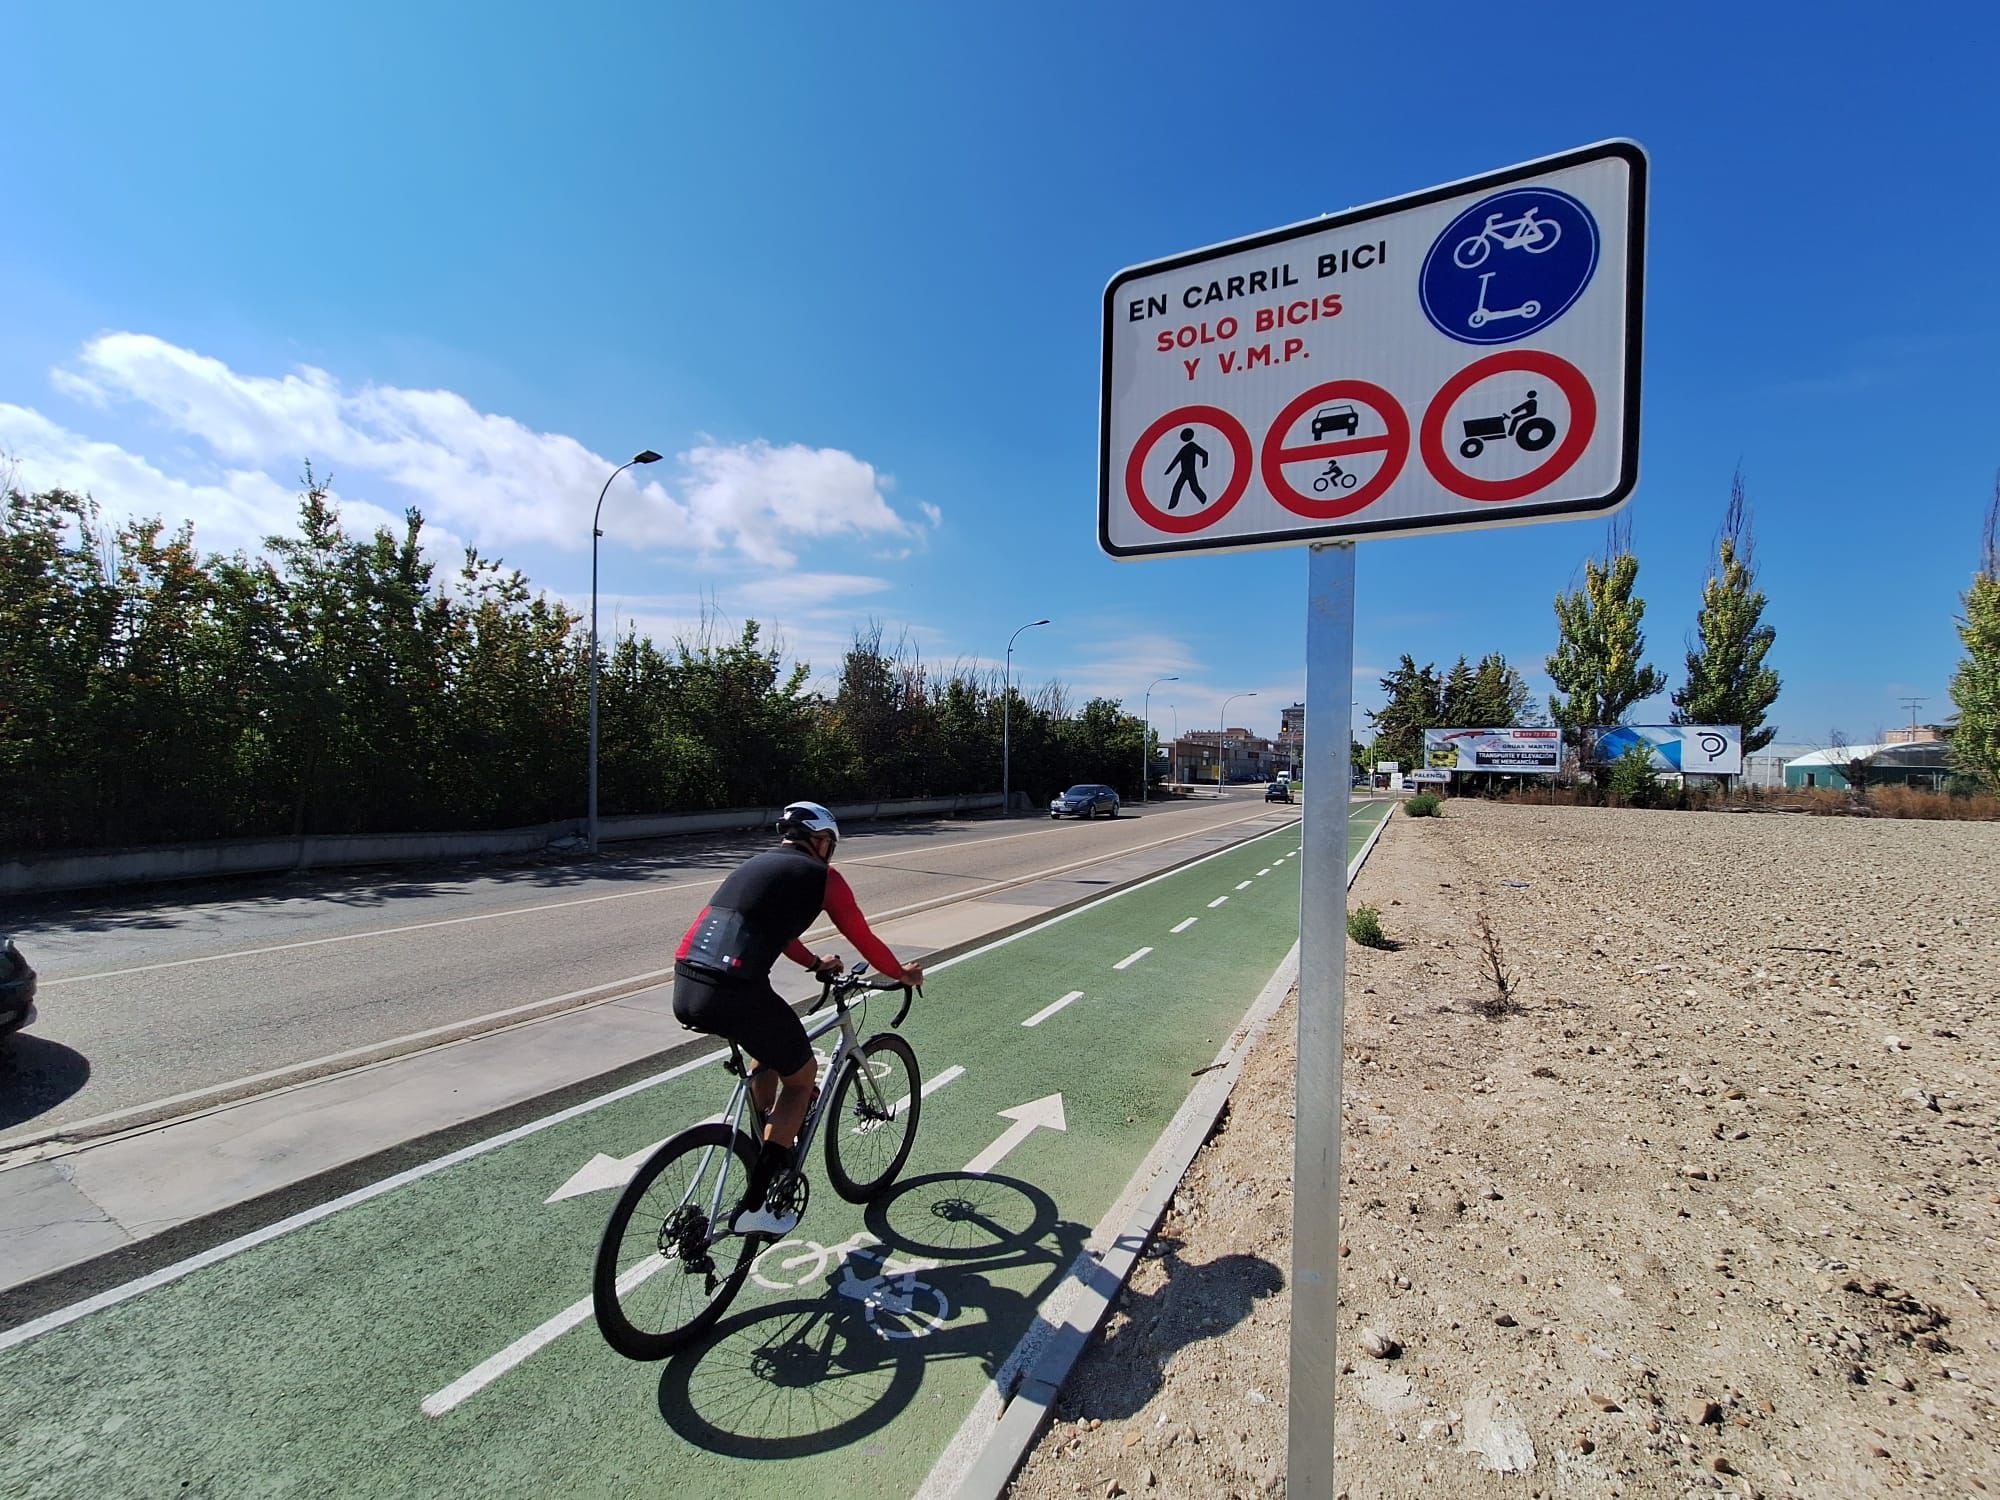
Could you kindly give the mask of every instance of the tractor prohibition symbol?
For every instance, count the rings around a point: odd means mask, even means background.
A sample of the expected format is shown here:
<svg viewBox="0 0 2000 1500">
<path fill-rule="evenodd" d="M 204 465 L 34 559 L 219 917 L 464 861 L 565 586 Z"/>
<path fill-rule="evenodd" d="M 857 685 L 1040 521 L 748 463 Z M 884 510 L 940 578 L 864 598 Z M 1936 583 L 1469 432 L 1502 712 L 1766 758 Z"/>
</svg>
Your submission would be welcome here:
<svg viewBox="0 0 2000 1500">
<path fill-rule="evenodd" d="M 1459 454 L 1466 459 L 1478 458 L 1488 442 L 1510 439 L 1526 452 L 1537 452 L 1547 447 L 1556 437 L 1556 427 L 1550 420 L 1537 414 L 1537 395 L 1531 390 L 1524 401 L 1502 415 L 1469 419 L 1463 422 L 1464 439 L 1459 446 Z"/>
</svg>

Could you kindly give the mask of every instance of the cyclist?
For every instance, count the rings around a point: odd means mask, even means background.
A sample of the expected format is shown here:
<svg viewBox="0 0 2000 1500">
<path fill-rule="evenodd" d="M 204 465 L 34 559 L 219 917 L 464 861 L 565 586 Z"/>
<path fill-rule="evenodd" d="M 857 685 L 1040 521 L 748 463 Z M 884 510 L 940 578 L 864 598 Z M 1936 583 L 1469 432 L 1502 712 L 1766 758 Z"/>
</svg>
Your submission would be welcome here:
<svg viewBox="0 0 2000 1500">
<path fill-rule="evenodd" d="M 802 801 L 786 805 L 778 822 L 779 848 L 753 856 L 724 880 L 682 938 L 675 954 L 674 1016 L 691 1029 L 735 1041 L 750 1057 L 752 1094 L 767 1123 L 747 1194 L 731 1225 L 737 1233 L 784 1234 L 798 1223 L 795 1211 L 775 1212 L 765 1205 L 772 1188 L 793 1164 L 793 1150 L 814 1090 L 818 1064 L 798 1016 L 771 986 L 769 975 L 780 953 L 824 978 L 844 968 L 840 955 L 816 956 L 798 940 L 823 910 L 877 971 L 914 986 L 923 982 L 921 965 L 901 963 L 869 928 L 844 877 L 830 867 L 840 833 L 834 817 L 820 804 Z"/>
</svg>

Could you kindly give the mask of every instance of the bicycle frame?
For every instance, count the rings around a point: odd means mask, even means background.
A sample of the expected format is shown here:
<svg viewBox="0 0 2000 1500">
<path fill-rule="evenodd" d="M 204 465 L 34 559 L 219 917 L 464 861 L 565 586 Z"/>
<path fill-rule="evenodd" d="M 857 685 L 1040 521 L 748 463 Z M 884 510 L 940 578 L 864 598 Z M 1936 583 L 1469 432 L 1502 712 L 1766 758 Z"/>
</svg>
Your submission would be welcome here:
<svg viewBox="0 0 2000 1500">
<path fill-rule="evenodd" d="M 794 1157 L 803 1164 L 816 1139 L 824 1108 L 847 1060 L 859 1052 L 859 1040 L 846 993 L 835 987 L 827 991 L 835 1007 L 835 1014 L 807 1029 L 807 1041 L 815 1041 L 838 1029 L 841 1034 L 829 1063 L 819 1098 L 814 1101 L 802 1123 Z M 722 1117 L 731 1134 L 747 1133 L 754 1142 L 761 1141 L 762 1118 L 751 1095 L 747 1072 L 737 1082 Z M 723 1207 L 730 1174 L 727 1156 L 722 1171 L 717 1172 L 706 1219 L 711 1227 L 708 1242 L 713 1244 L 729 1236 L 726 1228 L 716 1233 L 716 1225 L 727 1226 L 728 1216 Z M 858 1069 L 859 1080 L 869 1103 L 879 1110 L 887 1108 L 878 1083 L 866 1068 Z M 709 1147 L 693 1180 L 697 1184 L 706 1179 L 714 1151 L 725 1148 Z M 745 1132 L 743 1122 L 747 1106 L 751 1128 Z M 684 1207 L 692 1195 L 693 1188 L 677 1207 Z M 732 1045 L 732 1056 L 740 1057 L 740 1051 Z"/>
</svg>

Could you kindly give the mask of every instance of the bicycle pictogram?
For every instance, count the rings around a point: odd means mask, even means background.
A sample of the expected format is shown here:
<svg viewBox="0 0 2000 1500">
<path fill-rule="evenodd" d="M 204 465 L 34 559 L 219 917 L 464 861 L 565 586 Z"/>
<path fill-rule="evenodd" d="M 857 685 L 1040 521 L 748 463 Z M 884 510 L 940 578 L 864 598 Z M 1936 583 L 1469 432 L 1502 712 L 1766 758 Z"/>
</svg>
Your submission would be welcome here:
<svg viewBox="0 0 2000 1500">
<path fill-rule="evenodd" d="M 1489 213 L 1482 229 L 1460 241 L 1453 251 L 1454 262 L 1463 269 L 1474 269 L 1484 262 L 1495 244 L 1502 249 L 1519 249 L 1531 254 L 1542 254 L 1553 248 L 1561 239 L 1562 225 L 1557 219 L 1541 217 L 1538 206 L 1530 204 L 1518 217 L 1508 219 L 1504 212 Z"/>
<path fill-rule="evenodd" d="M 1337 459 L 1329 459 L 1326 469 L 1312 480 L 1312 486 L 1315 491 L 1324 493 L 1330 489 L 1352 489 L 1358 482 L 1358 476 L 1343 469 Z"/>
<path fill-rule="evenodd" d="M 761 1251 L 751 1269 L 752 1279 L 771 1291 L 788 1291 L 826 1280 L 837 1267 L 840 1278 L 834 1288 L 837 1295 L 861 1303 L 866 1324 L 882 1339 L 911 1339 L 923 1337 L 943 1328 L 952 1315 L 949 1300 L 938 1288 L 917 1279 L 917 1273 L 939 1269 L 940 1261 L 920 1257 L 900 1258 L 883 1249 L 874 1235 L 862 1230 L 841 1243 L 827 1246 L 812 1240 L 783 1240 Z M 874 1275 L 857 1276 L 854 1261 L 863 1258 L 876 1262 Z"/>
</svg>

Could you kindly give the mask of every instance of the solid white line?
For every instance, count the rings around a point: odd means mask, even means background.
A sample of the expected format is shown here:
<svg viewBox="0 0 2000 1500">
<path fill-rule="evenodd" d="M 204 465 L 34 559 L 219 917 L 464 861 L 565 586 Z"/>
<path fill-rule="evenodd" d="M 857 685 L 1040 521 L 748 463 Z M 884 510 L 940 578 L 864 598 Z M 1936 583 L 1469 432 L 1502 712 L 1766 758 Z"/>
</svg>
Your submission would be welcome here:
<svg viewBox="0 0 2000 1500">
<path fill-rule="evenodd" d="M 437 1417 L 445 1414 L 590 1316 L 593 1310 L 593 1298 L 584 1297 L 441 1390 L 425 1398 L 421 1405 L 426 1416 Z M 617 1290 L 621 1298 L 666 1265 L 665 1258 L 656 1252 L 642 1259 L 617 1279 Z"/>
<path fill-rule="evenodd" d="M 933 1093 L 964 1074 L 965 1070 L 963 1066 L 953 1065 L 920 1086 L 919 1094 L 920 1098 L 929 1098 Z M 892 1113 L 900 1113 L 910 1102 L 910 1096 L 904 1094 L 892 1107 Z"/>
<path fill-rule="evenodd" d="M 1251 883 L 1250 879 L 1237 883 L 1235 889 L 1239 892 L 1249 887 Z"/>
<path fill-rule="evenodd" d="M 0 1352 L 152 1290 L 401 1187 L 720 1061 L 727 1053 L 718 1050 L 626 1086 L 409 1169 L 158 1270 L 0 1333 Z M 1238 850 L 1273 834 L 1260 834 L 1067 910 L 1048 919 L 926 967 L 927 973 L 935 973 L 1021 940 Z"/>
<path fill-rule="evenodd" d="M 719 883 L 730 871 L 722 870 L 710 877 L 664 882 L 636 889 L 430 921 L 306 939 L 104 971 L 42 979 L 41 989 L 50 987 L 380 937 L 390 936 L 652 895 Z M 1156 841 L 1109 853 L 1100 851 L 1085 859 L 961 893 L 952 900 L 967 899 L 1008 885 L 1028 882 L 1195 835 L 1184 831 Z M 964 840 L 942 847 L 946 849 L 970 848 L 1042 835 L 1048 830 Z M 910 858 L 911 850 L 842 860 L 843 865 L 864 865 Z M 875 915 L 877 923 L 920 908 L 916 906 Z M 1246 818 L 1214 827 L 1225 829 L 1253 819 Z M 827 927 L 820 935 L 834 931 Z"/>
<path fill-rule="evenodd" d="M 440 1157 L 276 1222 L 144 1276 L 0 1333 L 0 1353 L 95 1312 L 178 1280 L 194 1272 L 434 1174 L 709 1065 L 728 1055 L 718 1050 L 660 1073 Z"/>
<path fill-rule="evenodd" d="M 1183 932 L 1198 921 L 1198 917 L 1188 917 L 1169 930 L 1176 934 Z"/>
<path fill-rule="evenodd" d="M 1084 995 L 1083 991 L 1072 991 L 1028 1018 L 1021 1023 L 1023 1027 L 1035 1027 Z"/>
<path fill-rule="evenodd" d="M 1114 970 L 1124 970 L 1154 950 L 1149 946 L 1140 949 L 1113 965 Z"/>
<path fill-rule="evenodd" d="M 1208 903 L 1209 908 L 1216 908 L 1226 903 L 1229 897 L 1225 895 L 1216 898 Z"/>
</svg>

